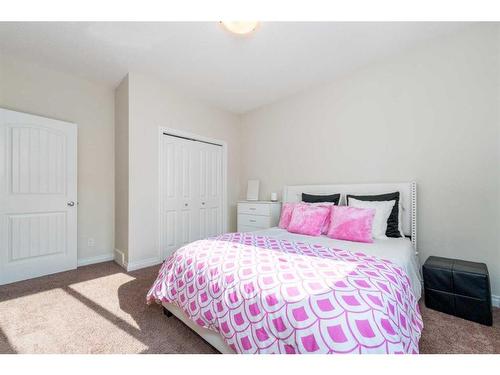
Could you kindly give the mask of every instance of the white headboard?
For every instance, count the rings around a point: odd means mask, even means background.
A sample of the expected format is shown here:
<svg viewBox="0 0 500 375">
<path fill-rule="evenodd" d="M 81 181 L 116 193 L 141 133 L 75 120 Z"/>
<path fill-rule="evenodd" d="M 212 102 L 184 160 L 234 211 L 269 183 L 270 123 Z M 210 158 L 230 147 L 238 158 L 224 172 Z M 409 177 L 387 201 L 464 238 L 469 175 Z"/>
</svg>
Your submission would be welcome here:
<svg viewBox="0 0 500 375">
<path fill-rule="evenodd" d="M 340 205 L 346 205 L 346 194 L 361 195 L 367 195 L 388 193 L 398 191 L 400 192 L 400 200 L 402 208 L 402 228 L 405 235 L 410 236 L 416 252 L 417 236 L 416 225 L 417 191 L 415 182 L 409 182 L 405 183 L 392 183 L 370 184 L 344 184 L 322 185 L 303 185 L 285 186 L 283 193 L 283 202 L 301 202 L 303 193 L 323 195 L 341 193 Z"/>
</svg>

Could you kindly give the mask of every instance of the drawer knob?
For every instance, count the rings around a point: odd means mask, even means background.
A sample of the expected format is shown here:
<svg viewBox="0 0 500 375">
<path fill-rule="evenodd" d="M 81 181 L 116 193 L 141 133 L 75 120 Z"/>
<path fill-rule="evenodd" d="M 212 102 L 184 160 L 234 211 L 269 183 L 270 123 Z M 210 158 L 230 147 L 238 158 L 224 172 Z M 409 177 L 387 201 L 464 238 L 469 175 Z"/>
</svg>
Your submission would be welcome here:
<svg viewBox="0 0 500 375">
<path fill-rule="evenodd" d="M 255 220 L 251 219 L 248 221 L 255 223 L 257 221 Z"/>
</svg>

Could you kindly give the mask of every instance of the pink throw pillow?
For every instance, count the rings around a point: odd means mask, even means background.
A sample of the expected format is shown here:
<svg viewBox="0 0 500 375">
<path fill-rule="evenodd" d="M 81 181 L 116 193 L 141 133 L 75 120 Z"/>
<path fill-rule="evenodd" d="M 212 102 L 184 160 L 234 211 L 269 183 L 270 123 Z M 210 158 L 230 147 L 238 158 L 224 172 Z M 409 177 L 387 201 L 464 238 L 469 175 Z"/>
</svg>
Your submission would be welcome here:
<svg viewBox="0 0 500 375">
<path fill-rule="evenodd" d="M 330 212 L 329 212 L 323 226 L 321 234 L 326 235 L 328 231 L 330 224 L 331 215 Z M 335 203 L 324 202 L 321 202 L 317 203 L 308 203 L 309 205 L 317 207 L 325 207 L 329 209 L 329 211 L 334 204 Z"/>
<path fill-rule="evenodd" d="M 372 243 L 372 226 L 375 213 L 375 209 L 365 209 L 346 206 L 331 206 L 331 221 L 327 236 L 334 239 L 358 242 Z"/>
<path fill-rule="evenodd" d="M 290 222 L 293 210 L 297 203 L 284 203 L 282 207 L 279 224 L 278 225 L 279 228 L 283 229 L 287 229 Z"/>
<path fill-rule="evenodd" d="M 303 234 L 313 236 L 319 236 L 323 228 L 326 219 L 329 214 L 330 209 L 326 207 L 316 207 L 305 204 L 297 204 L 293 210 L 291 219 L 287 229 L 291 233 Z"/>
</svg>

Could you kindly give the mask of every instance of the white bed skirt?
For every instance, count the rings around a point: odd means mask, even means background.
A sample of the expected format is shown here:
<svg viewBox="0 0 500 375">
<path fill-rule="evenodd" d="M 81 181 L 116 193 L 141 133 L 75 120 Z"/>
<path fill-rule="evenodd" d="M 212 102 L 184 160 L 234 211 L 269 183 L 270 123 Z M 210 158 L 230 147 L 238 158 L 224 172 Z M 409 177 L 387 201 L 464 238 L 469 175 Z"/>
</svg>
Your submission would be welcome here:
<svg viewBox="0 0 500 375">
<path fill-rule="evenodd" d="M 162 305 L 175 316 L 185 324 L 192 330 L 221 353 L 224 354 L 236 354 L 226 343 L 222 338 L 219 333 L 200 326 L 186 316 L 184 312 L 176 305 L 171 303 L 163 302 Z"/>
</svg>

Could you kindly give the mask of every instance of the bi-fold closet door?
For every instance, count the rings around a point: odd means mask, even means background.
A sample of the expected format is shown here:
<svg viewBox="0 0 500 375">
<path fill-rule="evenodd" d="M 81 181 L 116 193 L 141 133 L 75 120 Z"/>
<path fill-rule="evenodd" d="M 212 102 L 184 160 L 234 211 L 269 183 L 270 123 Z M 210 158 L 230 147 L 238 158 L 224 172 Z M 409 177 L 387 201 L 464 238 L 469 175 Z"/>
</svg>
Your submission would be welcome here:
<svg viewBox="0 0 500 375">
<path fill-rule="evenodd" d="M 160 167 L 161 213 L 160 221 L 161 229 L 161 247 L 162 256 L 167 256 L 180 247 L 194 241 L 222 233 L 222 146 L 162 134 L 162 151 Z"/>
</svg>

